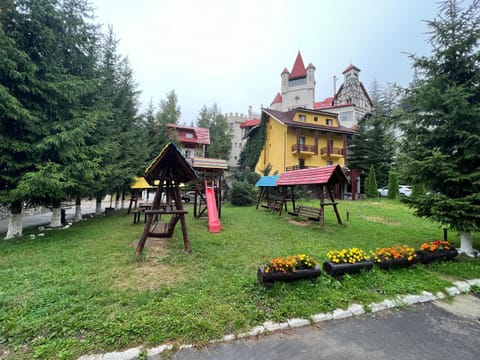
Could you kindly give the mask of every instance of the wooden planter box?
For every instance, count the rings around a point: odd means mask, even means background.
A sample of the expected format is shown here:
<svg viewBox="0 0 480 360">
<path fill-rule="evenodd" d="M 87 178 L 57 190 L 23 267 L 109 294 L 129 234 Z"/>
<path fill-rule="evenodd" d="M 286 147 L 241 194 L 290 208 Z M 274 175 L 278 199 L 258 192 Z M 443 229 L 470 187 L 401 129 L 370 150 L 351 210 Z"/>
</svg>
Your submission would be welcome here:
<svg viewBox="0 0 480 360">
<path fill-rule="evenodd" d="M 284 273 L 283 272 L 265 273 L 263 268 L 257 268 L 257 276 L 259 283 L 268 289 L 272 287 L 275 281 L 292 281 L 300 279 L 309 279 L 315 281 L 317 277 L 321 275 L 321 271 L 317 264 L 314 268 L 310 269 L 301 269 L 294 272 L 289 271 Z"/>
<path fill-rule="evenodd" d="M 439 261 L 452 260 L 458 255 L 458 251 L 454 248 L 453 248 L 449 250 L 439 250 L 433 251 L 423 250 L 419 250 L 416 252 L 419 259 L 421 263 L 426 264 L 427 264 L 433 261 Z"/>
<path fill-rule="evenodd" d="M 353 264 L 349 263 L 336 263 L 328 261 L 323 263 L 323 270 L 328 274 L 334 277 L 341 277 L 345 274 L 358 273 L 363 270 L 366 271 L 370 271 L 373 266 L 372 261 L 368 260 L 364 260 Z"/>
</svg>

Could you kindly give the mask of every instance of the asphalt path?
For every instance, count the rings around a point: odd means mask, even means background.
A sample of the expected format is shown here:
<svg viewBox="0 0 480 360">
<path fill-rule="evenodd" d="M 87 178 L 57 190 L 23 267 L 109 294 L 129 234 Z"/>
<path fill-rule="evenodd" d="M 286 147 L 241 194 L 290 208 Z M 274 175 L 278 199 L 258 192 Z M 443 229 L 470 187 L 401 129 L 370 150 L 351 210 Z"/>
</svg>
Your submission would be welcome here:
<svg viewBox="0 0 480 360">
<path fill-rule="evenodd" d="M 23 229 L 35 227 L 48 225 L 50 222 L 52 214 L 51 211 L 33 215 L 23 216 L 22 221 Z M 93 201 L 82 203 L 82 215 L 95 214 L 95 202 Z M 8 228 L 8 218 L 4 219 L 0 219 L 0 239 L 4 237 L 7 232 Z M 75 212 L 74 205 L 66 210 L 66 220 L 73 220 Z M 108 207 L 111 203 L 108 201 L 102 201 L 102 208 Z"/>
<path fill-rule="evenodd" d="M 255 359 L 276 360 L 280 359 L 299 360 L 307 359 L 344 360 L 370 360 L 374 359 L 405 360 L 413 359 L 440 360 L 480 360 L 480 299 L 470 295 L 462 295 L 453 299 L 419 304 L 406 308 L 397 308 L 340 320 L 326 321 L 315 325 L 279 332 L 269 335 L 215 344 L 201 349 L 183 349 L 170 358 L 177 360 L 212 360 L 217 359 L 246 360 Z M 153 356 L 148 359 L 162 359 L 162 356 Z"/>
</svg>

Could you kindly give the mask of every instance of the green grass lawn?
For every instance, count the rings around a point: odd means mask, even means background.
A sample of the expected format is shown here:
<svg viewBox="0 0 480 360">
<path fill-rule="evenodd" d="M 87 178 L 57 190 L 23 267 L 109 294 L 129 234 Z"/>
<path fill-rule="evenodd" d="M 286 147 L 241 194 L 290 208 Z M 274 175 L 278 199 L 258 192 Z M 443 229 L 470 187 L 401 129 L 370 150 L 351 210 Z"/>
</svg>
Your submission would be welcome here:
<svg viewBox="0 0 480 360">
<path fill-rule="evenodd" d="M 146 250 L 143 260 L 135 260 L 133 242 L 139 238 L 143 230 L 142 224 L 132 225 L 132 216 L 122 212 L 106 217 L 95 218 L 73 225 L 70 229 L 43 231 L 46 236 L 29 239 L 28 234 L 39 232 L 32 229 L 22 240 L 0 241 L 0 358 L 12 359 L 49 358 L 76 358 L 82 354 L 116 351 L 135 346 L 152 347 L 166 342 L 202 344 L 214 339 L 221 339 L 225 334 L 245 332 L 267 320 L 279 321 L 347 307 L 352 303 L 367 304 L 402 294 L 444 290 L 452 280 L 480 278 L 480 261 L 461 257 L 456 261 L 391 271 L 377 270 L 346 277 L 342 283 L 324 274 L 315 282 L 275 283 L 273 290 L 266 290 L 257 283 L 256 270 L 266 258 L 307 253 L 323 263 L 328 250 L 355 246 L 367 250 L 398 244 L 408 244 L 417 248 L 425 241 L 443 238 L 443 230 L 439 225 L 413 216 L 411 210 L 401 203 L 383 199 L 375 201 L 340 202 L 339 209 L 345 225 L 338 225 L 331 208 L 326 208 L 326 224 L 324 228 L 313 222 L 305 226 L 290 223 L 287 216 L 280 217 L 254 207 L 238 208 L 225 205 L 222 210 L 222 233 L 209 234 L 206 219 L 194 220 L 191 210 L 187 217 L 192 254 L 184 253 L 180 225 L 173 238 L 161 240 L 158 246 Z M 458 234 L 449 233 L 449 240 L 459 247 Z M 477 235 L 474 240 L 475 248 L 480 248 L 480 239 Z"/>
</svg>

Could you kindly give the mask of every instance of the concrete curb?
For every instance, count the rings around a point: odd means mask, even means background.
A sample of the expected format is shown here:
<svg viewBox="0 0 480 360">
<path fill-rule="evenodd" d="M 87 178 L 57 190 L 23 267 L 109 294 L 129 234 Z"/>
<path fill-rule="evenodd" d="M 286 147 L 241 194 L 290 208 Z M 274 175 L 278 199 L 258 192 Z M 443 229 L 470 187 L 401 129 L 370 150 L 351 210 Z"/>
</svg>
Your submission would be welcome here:
<svg viewBox="0 0 480 360">
<path fill-rule="evenodd" d="M 325 321 L 342 319 L 360 315 L 368 312 L 372 313 L 392 308 L 411 305 L 444 299 L 448 296 L 454 296 L 469 292 L 472 286 L 476 286 L 480 287 L 480 278 L 464 281 L 460 281 L 452 282 L 453 286 L 445 288 L 446 294 L 442 292 L 435 294 L 425 291 L 418 295 L 400 295 L 393 299 L 386 299 L 379 303 L 374 303 L 364 306 L 357 304 L 352 304 L 346 310 L 342 309 L 337 309 L 329 313 L 314 314 L 308 319 L 300 319 L 296 318 L 287 320 L 286 322 L 278 323 L 267 321 L 262 325 L 253 327 L 249 332 L 237 334 L 230 334 L 226 335 L 220 340 L 214 340 L 209 343 L 214 344 L 220 342 L 230 342 L 239 339 L 266 334 L 287 329 L 292 329 L 320 323 Z M 83 355 L 77 360 L 136 360 L 140 358 L 140 354 L 146 354 L 146 358 L 158 358 L 163 352 L 173 350 L 175 345 L 169 344 L 164 344 L 145 351 L 138 347 L 129 349 L 122 352 L 114 352 L 103 354 Z M 196 347 L 191 344 L 178 346 L 178 350 Z"/>
</svg>

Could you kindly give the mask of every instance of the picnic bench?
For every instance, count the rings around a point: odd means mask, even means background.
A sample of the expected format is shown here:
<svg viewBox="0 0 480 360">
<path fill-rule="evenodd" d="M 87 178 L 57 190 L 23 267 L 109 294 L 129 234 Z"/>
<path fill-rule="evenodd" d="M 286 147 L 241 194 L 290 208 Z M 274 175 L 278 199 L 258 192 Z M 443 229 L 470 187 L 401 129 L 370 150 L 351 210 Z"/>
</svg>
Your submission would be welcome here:
<svg viewBox="0 0 480 360">
<path fill-rule="evenodd" d="M 322 213 L 321 209 L 317 208 L 300 205 L 295 207 L 294 211 L 288 212 L 290 215 L 297 216 L 303 216 L 309 219 L 309 220 L 318 221 L 322 218 Z"/>
</svg>

